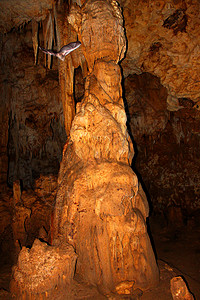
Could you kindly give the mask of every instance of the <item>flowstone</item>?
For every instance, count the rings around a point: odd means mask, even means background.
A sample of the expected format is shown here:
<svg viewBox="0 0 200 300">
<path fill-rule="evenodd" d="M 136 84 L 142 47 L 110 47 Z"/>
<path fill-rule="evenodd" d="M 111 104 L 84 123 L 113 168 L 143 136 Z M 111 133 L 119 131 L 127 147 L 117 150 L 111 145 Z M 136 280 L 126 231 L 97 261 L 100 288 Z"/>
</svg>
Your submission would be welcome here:
<svg viewBox="0 0 200 300">
<path fill-rule="evenodd" d="M 89 71 L 86 80 L 84 99 L 77 106 L 77 113 L 73 121 L 69 139 L 65 147 L 58 182 L 59 186 L 54 213 L 54 219 L 52 223 L 52 241 L 66 241 L 73 246 L 78 256 L 76 269 L 76 273 L 80 275 L 85 282 L 96 286 L 105 294 L 112 292 L 130 294 L 138 288 L 144 290 L 150 288 L 158 282 L 158 270 L 146 228 L 146 218 L 148 214 L 148 202 L 135 174 L 130 166 L 134 153 L 133 146 L 126 128 L 126 116 L 123 105 L 120 68 L 118 63 L 123 57 L 125 50 L 125 39 L 123 27 L 123 21 L 120 9 L 116 1 L 91 1 L 86 2 L 81 8 L 77 6 L 72 9 L 68 19 L 71 24 L 77 31 L 88 66 Z"/>
</svg>

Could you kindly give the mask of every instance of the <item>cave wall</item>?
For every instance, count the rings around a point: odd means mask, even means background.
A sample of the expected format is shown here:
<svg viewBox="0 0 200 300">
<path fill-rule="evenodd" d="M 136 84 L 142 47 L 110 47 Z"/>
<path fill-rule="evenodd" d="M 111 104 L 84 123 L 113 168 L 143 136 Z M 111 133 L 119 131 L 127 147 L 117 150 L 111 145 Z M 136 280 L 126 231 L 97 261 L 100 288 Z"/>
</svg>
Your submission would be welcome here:
<svg viewBox="0 0 200 300">
<path fill-rule="evenodd" d="M 126 34 L 128 42 L 128 48 L 126 58 L 122 64 L 125 78 L 132 73 L 140 74 L 144 72 L 148 72 L 160 78 L 161 84 L 168 89 L 167 106 L 170 111 L 178 110 L 181 106 L 178 102 L 178 98 L 189 98 L 197 103 L 200 99 L 200 92 L 199 73 L 200 69 L 199 56 L 199 44 L 200 40 L 199 31 L 199 18 L 200 4 L 198 0 L 190 0 L 178 1 L 170 0 L 166 2 L 161 0 L 149 1 L 137 1 L 121 0 L 120 2 L 123 8 L 123 13 L 125 21 Z"/>
<path fill-rule="evenodd" d="M 159 78 L 148 73 L 144 73 L 140 75 L 129 75 L 125 80 L 125 94 L 128 105 L 128 112 L 130 129 L 137 147 L 137 156 L 133 167 L 137 169 L 149 194 L 152 204 L 152 211 L 163 214 L 165 222 L 174 222 L 174 225 L 178 226 L 191 220 L 200 207 L 199 196 L 199 185 L 200 181 L 199 172 L 200 167 L 199 160 L 199 146 L 200 140 L 199 136 L 200 116 L 199 112 L 194 106 L 194 102 L 189 99 L 179 99 L 179 104 L 184 107 L 177 111 L 171 112 L 167 110 L 167 90 L 160 82 Z M 171 221 L 170 210 L 174 206 L 175 215 Z"/>
<path fill-rule="evenodd" d="M 39 235 L 40 229 L 44 227 L 48 234 L 50 223 L 50 217 L 53 206 L 57 184 L 57 176 L 62 156 L 62 149 L 66 140 L 62 103 L 60 97 L 58 70 L 56 59 L 51 69 L 46 68 L 46 58 L 43 53 L 39 53 L 38 60 L 38 64 L 34 66 L 34 56 L 32 38 L 32 27 L 30 22 L 27 25 L 20 29 L 15 29 L 9 33 L 1 36 L 0 43 L 1 52 L 0 107 L 1 132 L 0 143 L 1 148 L 0 163 L 1 170 L 0 175 L 1 190 L 0 209 L 1 218 L 0 247 L 3 253 L 11 253 L 7 250 L 14 246 L 15 241 L 18 241 L 17 249 L 24 245 L 31 245 L 35 237 Z M 39 33 L 41 41 L 43 41 L 42 26 L 40 25 Z"/>
<path fill-rule="evenodd" d="M 7 105 L 7 111 L 2 109 L 2 113 L 7 120 L 7 133 L 2 143 L 7 149 L 8 170 L 5 169 L 4 174 L 7 170 L 8 176 L 7 181 L 11 186 L 14 180 L 21 180 L 24 188 L 31 187 L 34 183 L 34 179 L 40 176 L 40 174 L 57 174 L 62 154 L 62 149 L 66 137 L 64 128 L 62 104 L 59 97 L 58 72 L 56 68 L 49 70 L 44 67 L 44 55 L 39 56 L 39 64 L 35 67 L 32 46 L 31 23 L 22 30 L 19 30 L 2 37 L 1 43 L 2 51 L 1 59 L 2 79 L 2 85 L 1 102 L 4 106 Z"/>
<path fill-rule="evenodd" d="M 144 1 L 125 1 L 120 1 L 123 9 L 128 47 L 126 57 L 122 63 L 124 78 L 125 95 L 127 103 L 127 112 L 129 116 L 130 129 L 137 146 L 138 154 L 136 160 L 136 168 L 143 180 L 149 195 L 153 211 L 162 212 L 169 222 L 170 207 L 174 207 L 177 212 L 181 210 L 181 216 L 173 216 L 174 222 L 181 218 L 183 223 L 191 219 L 195 211 L 199 210 L 199 151 L 199 102 L 200 96 L 199 75 L 200 71 L 199 56 L 200 26 L 199 21 L 200 1 Z"/>
</svg>

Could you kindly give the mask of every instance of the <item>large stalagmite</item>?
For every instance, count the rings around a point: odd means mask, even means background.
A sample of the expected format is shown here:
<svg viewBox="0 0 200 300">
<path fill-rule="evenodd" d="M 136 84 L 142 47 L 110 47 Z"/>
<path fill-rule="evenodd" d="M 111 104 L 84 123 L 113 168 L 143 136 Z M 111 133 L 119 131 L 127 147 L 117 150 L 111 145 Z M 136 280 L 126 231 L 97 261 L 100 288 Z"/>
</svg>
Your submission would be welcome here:
<svg viewBox="0 0 200 300">
<path fill-rule="evenodd" d="M 109 1 L 91 0 L 81 7 L 73 7 L 68 19 L 71 24 L 77 31 L 88 66 L 89 71 L 86 80 L 84 100 L 77 107 L 77 113 L 73 121 L 69 139 L 64 151 L 59 177 L 59 185 L 52 225 L 52 244 L 64 241 L 72 245 L 78 256 L 76 271 L 88 283 L 98 286 L 103 293 L 115 292 L 122 294 L 129 294 L 137 288 L 146 289 L 157 283 L 158 279 L 158 271 L 148 235 L 145 221 L 148 214 L 148 206 L 146 198 L 136 176 L 130 166 L 134 152 L 132 144 L 126 128 L 126 117 L 122 97 L 121 74 L 118 62 L 123 58 L 125 50 L 125 39 L 121 12 L 116 1 Z"/>
</svg>

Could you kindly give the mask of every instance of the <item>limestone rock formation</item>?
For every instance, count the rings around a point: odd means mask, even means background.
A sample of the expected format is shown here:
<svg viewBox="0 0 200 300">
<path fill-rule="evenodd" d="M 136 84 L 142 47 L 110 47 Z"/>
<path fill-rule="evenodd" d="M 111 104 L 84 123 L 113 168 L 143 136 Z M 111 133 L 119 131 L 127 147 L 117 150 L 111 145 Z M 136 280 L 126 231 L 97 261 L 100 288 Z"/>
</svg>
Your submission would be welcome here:
<svg viewBox="0 0 200 300">
<path fill-rule="evenodd" d="M 77 106 L 77 113 L 73 121 L 69 139 L 64 149 L 58 184 L 58 191 L 52 225 L 52 242 L 65 241 L 73 245 L 78 256 L 76 271 L 86 282 L 96 286 L 105 294 L 112 292 L 121 293 L 121 285 L 126 293 L 130 294 L 137 288 L 146 289 L 156 284 L 158 279 L 158 271 L 145 224 L 145 220 L 148 215 L 148 206 L 146 198 L 136 176 L 130 167 L 133 155 L 133 147 L 126 126 L 126 117 L 122 97 L 121 78 L 120 69 L 117 63 L 123 56 L 125 49 L 125 40 L 120 9 L 115 1 L 108 1 L 90 0 L 81 8 L 74 8 L 68 18 L 71 23 L 76 29 L 83 48 L 89 71 L 86 79 L 84 99 Z"/>
<path fill-rule="evenodd" d="M 1 182 L 5 184 L 7 180 L 11 186 L 15 180 L 21 180 L 23 188 L 29 188 L 33 186 L 35 178 L 39 178 L 41 170 L 43 175 L 52 174 L 57 174 L 62 154 L 62 148 L 66 139 L 66 135 L 64 127 L 63 112 L 62 103 L 59 98 L 60 93 L 58 86 L 58 73 L 56 65 L 51 71 L 46 70 L 42 64 L 44 55 L 40 54 L 39 59 L 40 65 L 34 67 L 34 54 L 32 48 L 32 42 L 31 23 L 21 32 L 14 32 L 4 36 L 0 41 L 2 52 L 0 62 L 1 70 L 0 88 L 2 97 L 1 106 L 1 117 L 3 134 L 1 135 L 0 144 L 2 151 L 0 157 L 0 164 L 2 169 L 1 176 Z M 7 126 L 7 130 L 3 127 Z"/>
<path fill-rule="evenodd" d="M 30 189 L 22 192 L 21 196 L 20 201 L 17 205 L 13 207 L 13 221 L 12 225 L 13 227 L 14 241 L 19 240 L 21 246 L 31 246 L 35 238 L 36 237 L 40 237 L 41 230 L 44 226 L 44 230 L 46 230 L 46 238 L 44 240 L 48 241 L 48 236 L 50 228 L 51 216 L 55 200 L 56 193 L 57 187 L 57 176 L 42 176 L 35 181 L 34 191 Z"/>
<path fill-rule="evenodd" d="M 173 277 L 170 282 L 170 288 L 173 299 L 174 300 L 194 300 L 194 298 L 192 294 L 190 293 L 186 284 L 182 277 L 178 276 L 177 277 Z"/>
<path fill-rule="evenodd" d="M 163 86 L 167 88 L 168 92 L 168 97 L 167 101 L 169 110 L 174 111 L 181 108 L 178 102 L 178 98 L 188 98 L 196 102 L 199 101 L 200 93 L 199 77 L 200 69 L 199 28 L 200 30 L 199 18 L 200 4 L 198 0 L 188 1 L 152 1 L 148 4 L 141 1 L 121 0 L 125 21 L 125 25 L 128 42 L 128 48 L 126 58 L 122 64 L 125 77 L 132 73 L 140 74 L 143 72 L 148 72 L 159 77 Z"/>
<path fill-rule="evenodd" d="M 30 189 L 21 191 L 20 184 L 18 180 L 14 182 L 13 189 L 13 193 L 8 189 L 3 192 L 1 190 L 0 211 L 1 216 L 0 227 L 0 245 L 1 255 L 10 261 L 16 263 L 18 255 L 22 246 L 31 246 L 34 241 L 35 237 L 41 238 L 43 240 L 48 242 L 50 238 L 50 225 L 52 212 L 54 205 L 57 187 L 57 176 L 42 176 L 35 181 L 34 190 Z"/>
<path fill-rule="evenodd" d="M 3 256 L 5 257 L 8 252 L 12 249 L 13 245 L 12 232 L 12 195 L 11 191 L 7 188 L 7 189 L 3 191 L 3 188 L 0 192 L 0 241 L 0 255 L 2 255 L 1 260 L 3 264 Z"/>
<path fill-rule="evenodd" d="M 25 247 L 23 247 L 19 255 L 17 265 L 13 269 L 13 277 L 11 283 L 11 287 L 12 295 L 18 299 L 39 299 L 43 298 L 48 299 L 57 299 L 57 290 L 65 289 L 65 296 L 70 292 L 70 285 L 73 279 L 76 259 L 77 257 L 72 246 L 63 244 L 58 246 L 50 246 L 45 243 L 43 243 L 36 239 L 31 249 L 30 250 Z"/>
<path fill-rule="evenodd" d="M 87 282 L 97 287 L 106 294 L 117 293 L 113 298 L 123 298 L 128 294 L 136 295 L 157 282 L 158 272 L 145 224 L 149 211 L 147 199 L 135 174 L 130 168 L 134 154 L 133 146 L 126 127 L 126 111 L 138 152 L 136 166 L 150 194 L 154 211 L 163 214 L 162 223 L 167 219 L 168 227 L 180 229 L 188 221 L 195 222 L 193 218 L 200 208 L 199 186 L 200 178 L 199 130 L 200 126 L 199 61 L 199 0 L 176 1 L 172 0 L 135 1 L 119 0 L 124 13 L 124 21 L 118 3 L 112 0 L 33 1 L 15 0 L 2 0 L 0 4 L 0 95 L 0 123 L 1 127 L 0 146 L 0 252 L 8 256 L 15 247 L 15 262 L 19 253 L 19 260 L 14 272 L 14 293 L 23 297 L 22 290 L 25 286 L 29 295 L 36 297 L 57 298 L 56 287 L 71 295 L 69 289 L 59 281 L 58 274 L 53 274 L 55 285 L 51 288 L 48 281 L 33 268 L 34 277 L 42 280 L 39 289 L 27 281 L 26 264 L 31 268 L 30 260 L 34 261 L 34 265 L 43 269 L 43 262 L 37 260 L 37 251 L 44 258 L 47 253 L 54 255 L 68 249 L 70 243 L 72 258 L 77 259 L 74 250 L 79 254 L 75 272 Z M 39 46 L 58 49 L 67 43 L 78 39 L 82 42 L 82 46 L 62 63 L 37 51 Z M 58 169 L 67 135 L 68 139 L 64 149 L 58 184 L 59 188 L 54 215 L 52 211 L 55 203 Z M 122 98 L 121 73 L 118 63 L 123 67 L 126 102 L 125 111 Z M 54 243 L 51 247 L 36 241 L 31 250 L 23 248 L 20 254 L 21 246 L 32 247 L 35 237 Z M 185 287 L 178 279 L 172 282 L 176 294 L 180 286 Z M 70 270 L 71 286 L 79 283 L 72 281 L 74 267 L 73 263 Z M 72 2 L 83 6 L 74 5 L 68 15 Z M 48 261 L 44 268 L 50 273 Z M 58 266 L 54 267 L 60 272 L 66 272 Z M 19 270 L 20 263 L 26 273 Z M 61 266 L 64 262 L 61 257 Z M 24 281 L 18 279 L 22 276 Z"/>
<path fill-rule="evenodd" d="M 96 1 L 87 3 L 86 1 L 82 8 L 82 13 L 76 5 L 76 10 L 71 9 L 71 13 L 68 18 L 69 22 L 77 31 L 79 35 L 80 40 L 83 44 L 84 54 L 87 60 L 88 67 L 91 72 L 94 64 L 97 59 L 102 58 L 109 61 L 112 60 L 116 62 L 120 61 L 123 58 L 126 47 L 125 44 L 125 38 L 123 26 L 123 19 L 121 15 L 120 7 L 118 5 L 117 1 L 113 0 L 111 1 Z M 102 42 L 102 36 L 103 38 L 103 45 Z M 115 34 L 112 34 L 114 30 Z"/>
<path fill-rule="evenodd" d="M 61 98 L 63 106 L 63 111 L 65 124 L 65 128 L 67 136 L 69 136 L 72 121 L 75 115 L 75 110 L 74 87 L 74 70 L 80 66 L 84 71 L 85 65 L 85 59 L 80 49 L 79 49 L 69 55 L 66 57 L 65 61 L 61 61 L 59 64 L 59 81 L 61 93 Z M 66 12 L 63 13 L 63 5 L 57 7 L 56 20 L 57 35 L 58 45 L 58 50 L 64 45 L 77 40 L 77 34 L 73 28 L 69 23 L 66 17 Z"/>
<path fill-rule="evenodd" d="M 19 1 L 21 0 L 14 1 L 10 0 L 12 1 L 1 1 L 0 6 L 1 13 L 0 26 L 0 31 L 3 32 L 8 32 L 17 27 L 22 26 L 33 18 L 35 18 L 38 22 L 45 18 L 47 13 L 49 9 L 52 9 L 53 4 L 53 0 L 52 1 L 46 0 L 41 1 L 37 0 L 33 0 L 31 3 L 27 1 Z"/>
<path fill-rule="evenodd" d="M 144 73 L 139 75 L 130 75 L 126 78 L 124 83 L 125 91 L 125 97 L 127 101 L 127 111 L 130 129 L 137 147 L 138 152 L 136 161 L 133 166 L 138 170 L 150 195 L 153 206 L 154 213 L 162 214 L 165 224 L 173 227 L 176 226 L 181 227 L 194 216 L 200 207 L 199 194 L 200 196 L 199 185 L 200 176 L 199 173 L 199 151 L 200 143 L 199 139 L 200 117 L 200 112 L 194 108 L 194 102 L 186 98 L 180 98 L 179 103 L 182 109 L 170 113 L 167 108 L 167 90 L 160 82 L 159 78 L 148 73 Z"/>
<path fill-rule="evenodd" d="M 13 220 L 12 224 L 14 241 L 16 241 L 18 240 L 22 246 L 26 245 L 27 235 L 27 233 L 25 227 L 25 223 L 26 219 L 30 217 L 31 213 L 31 210 L 21 204 L 17 204 L 19 205 L 16 205 L 15 210 L 13 216 Z"/>
</svg>

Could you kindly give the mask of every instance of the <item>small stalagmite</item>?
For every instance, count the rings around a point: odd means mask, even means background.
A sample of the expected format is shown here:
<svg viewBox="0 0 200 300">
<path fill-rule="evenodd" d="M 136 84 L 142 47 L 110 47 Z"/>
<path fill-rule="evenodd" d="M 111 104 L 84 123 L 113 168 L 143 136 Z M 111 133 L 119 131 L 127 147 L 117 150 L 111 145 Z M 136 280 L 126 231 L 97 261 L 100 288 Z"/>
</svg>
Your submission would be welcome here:
<svg viewBox="0 0 200 300">
<path fill-rule="evenodd" d="M 189 292 L 188 288 L 185 282 L 181 276 L 175 276 L 177 277 L 173 277 L 170 282 L 170 288 L 173 299 L 174 300 L 194 300 L 194 299 L 193 295 Z"/>
<path fill-rule="evenodd" d="M 31 299 L 35 300 L 40 299 L 58 299 L 58 292 L 60 298 L 60 291 L 64 290 L 64 295 L 67 297 L 70 293 L 70 287 L 73 279 L 76 260 L 77 256 L 74 252 L 73 247 L 68 244 L 64 244 L 55 246 L 49 246 L 48 244 L 36 239 L 33 244 L 32 248 L 30 249 L 23 247 L 19 255 L 17 265 L 13 267 L 12 278 L 10 288 L 14 299 Z"/>
</svg>

